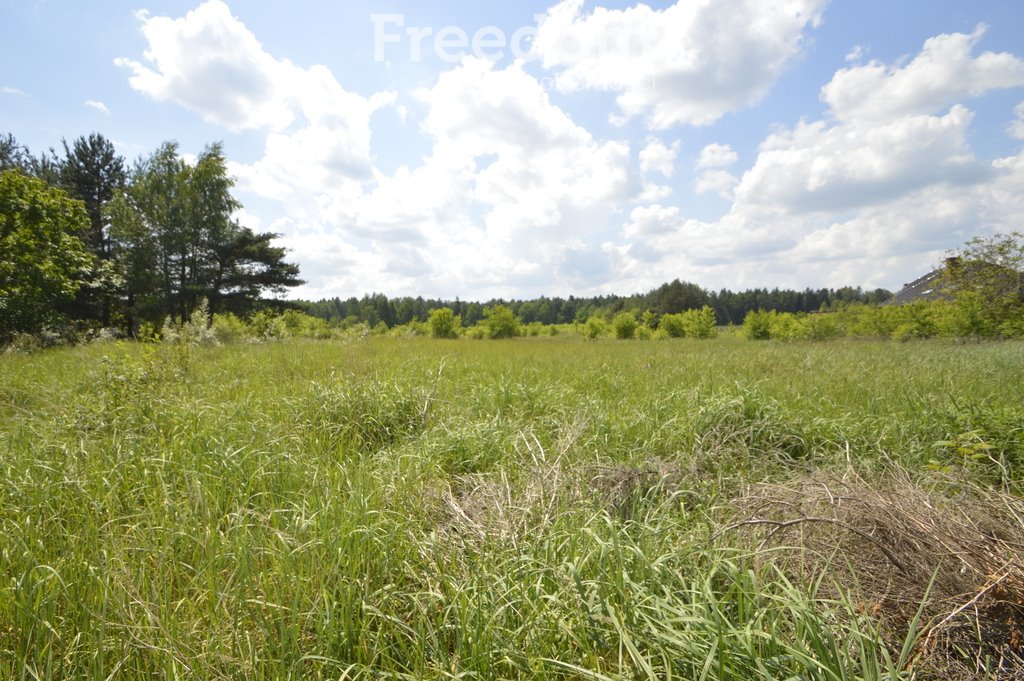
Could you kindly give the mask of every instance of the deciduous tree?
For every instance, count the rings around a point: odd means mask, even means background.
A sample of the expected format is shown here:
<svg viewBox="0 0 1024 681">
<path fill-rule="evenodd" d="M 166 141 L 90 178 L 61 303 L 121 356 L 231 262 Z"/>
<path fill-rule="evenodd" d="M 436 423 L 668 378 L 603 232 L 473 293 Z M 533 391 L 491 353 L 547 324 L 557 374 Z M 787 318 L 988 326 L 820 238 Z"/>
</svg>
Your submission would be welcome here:
<svg viewBox="0 0 1024 681">
<path fill-rule="evenodd" d="M 83 273 L 90 264 L 84 245 L 77 236 L 88 224 L 88 217 L 81 202 L 71 199 L 65 192 L 17 170 L 0 172 L 0 341 L 7 341 L 15 333 L 35 333 L 55 318 L 55 306 L 62 301 L 70 299 L 77 291 Z"/>
</svg>

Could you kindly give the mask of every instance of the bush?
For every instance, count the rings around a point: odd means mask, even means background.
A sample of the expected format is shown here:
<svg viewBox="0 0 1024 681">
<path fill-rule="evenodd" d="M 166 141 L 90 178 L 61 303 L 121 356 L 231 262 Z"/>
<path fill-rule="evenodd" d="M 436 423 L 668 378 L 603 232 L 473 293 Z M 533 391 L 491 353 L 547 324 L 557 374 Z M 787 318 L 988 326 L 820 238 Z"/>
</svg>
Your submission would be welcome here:
<svg viewBox="0 0 1024 681">
<path fill-rule="evenodd" d="M 673 338 L 682 338 L 686 336 L 686 327 L 683 314 L 666 314 L 660 319 L 659 329 L 663 330 L 668 337 Z"/>
<path fill-rule="evenodd" d="M 510 309 L 503 305 L 498 305 L 484 311 L 485 323 L 490 332 L 490 337 L 493 339 L 510 338 L 520 336 L 520 324 L 518 320 Z"/>
<path fill-rule="evenodd" d="M 229 343 L 238 342 L 250 336 L 252 332 L 249 326 L 241 319 L 231 313 L 214 314 L 212 328 L 215 338 L 222 343 Z"/>
<path fill-rule="evenodd" d="M 698 310 L 689 310 L 682 315 L 686 334 L 688 337 L 701 339 L 714 338 L 717 334 L 716 318 L 713 309 L 707 305 Z"/>
<path fill-rule="evenodd" d="M 490 332 L 487 326 L 481 323 L 482 324 L 477 324 L 467 329 L 466 334 L 469 338 L 476 340 L 482 340 L 490 337 Z"/>
<path fill-rule="evenodd" d="M 617 339 L 624 340 L 633 339 L 638 325 L 635 315 L 633 313 L 623 312 L 615 317 L 612 324 Z"/>
<path fill-rule="evenodd" d="M 450 308 L 446 307 L 432 310 L 429 315 L 428 323 L 432 337 L 440 339 L 454 339 L 459 337 L 461 329 L 461 318 L 453 313 Z"/>
<path fill-rule="evenodd" d="M 773 313 L 762 310 L 750 311 L 746 316 L 743 323 L 743 332 L 745 337 L 751 340 L 769 340 L 771 337 L 771 322 Z"/>
<path fill-rule="evenodd" d="M 307 338 L 325 339 L 332 337 L 332 330 L 325 320 L 307 314 L 297 310 L 286 310 L 281 318 L 289 336 Z"/>
<path fill-rule="evenodd" d="M 216 334 L 209 324 L 208 302 L 204 298 L 192 313 L 188 321 L 180 325 L 175 325 L 171 318 L 166 318 L 161 335 L 164 342 L 178 343 L 185 345 L 217 345 L 219 342 Z"/>
<path fill-rule="evenodd" d="M 249 321 L 249 325 L 255 338 L 262 340 L 277 339 L 283 338 L 287 336 L 288 331 L 287 327 L 282 319 L 271 312 L 265 310 L 261 310 L 253 315 Z"/>
<path fill-rule="evenodd" d="M 592 315 L 587 321 L 585 325 L 584 332 L 585 337 L 590 340 L 594 340 L 606 334 L 607 330 L 607 325 L 603 318 L 597 315 Z"/>
</svg>

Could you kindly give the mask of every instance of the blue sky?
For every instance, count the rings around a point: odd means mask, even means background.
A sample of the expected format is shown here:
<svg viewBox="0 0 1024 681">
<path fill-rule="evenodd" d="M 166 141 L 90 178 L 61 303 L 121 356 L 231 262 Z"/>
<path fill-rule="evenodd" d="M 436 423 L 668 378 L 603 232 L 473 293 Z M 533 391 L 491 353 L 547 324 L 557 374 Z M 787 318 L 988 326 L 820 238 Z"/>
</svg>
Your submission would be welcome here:
<svg viewBox="0 0 1024 681">
<path fill-rule="evenodd" d="M 687 0 L 637 5 L 625 2 L 290 2 L 227 1 L 74 3 L 40 0 L 7 4 L 0 27 L 0 127 L 36 152 L 79 135 L 101 131 L 131 160 L 172 139 L 189 155 L 222 140 L 244 209 L 237 218 L 255 229 L 278 232 L 309 283 L 294 294 L 309 298 L 379 293 L 471 298 L 641 292 L 676 277 L 712 288 L 835 286 L 900 287 L 971 237 L 1024 227 L 1024 4 L 1016 0 L 887 2 L 872 0 Z"/>
</svg>

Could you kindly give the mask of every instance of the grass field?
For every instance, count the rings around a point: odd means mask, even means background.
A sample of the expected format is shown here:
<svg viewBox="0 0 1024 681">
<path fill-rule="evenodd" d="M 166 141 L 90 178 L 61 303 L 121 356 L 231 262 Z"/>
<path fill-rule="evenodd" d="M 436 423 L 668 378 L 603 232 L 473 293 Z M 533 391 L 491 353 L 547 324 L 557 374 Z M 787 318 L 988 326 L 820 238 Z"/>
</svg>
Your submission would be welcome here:
<svg viewBox="0 0 1024 681">
<path fill-rule="evenodd" d="M 0 357 L 0 679 L 263 679 L 416 678 L 753 679 L 998 678 L 1021 671 L 1024 571 L 1018 551 L 1024 543 L 1024 343 L 845 342 L 780 344 L 738 340 L 588 343 L 573 337 L 489 341 L 370 338 L 345 342 L 287 342 L 253 346 L 105 345 Z"/>
</svg>

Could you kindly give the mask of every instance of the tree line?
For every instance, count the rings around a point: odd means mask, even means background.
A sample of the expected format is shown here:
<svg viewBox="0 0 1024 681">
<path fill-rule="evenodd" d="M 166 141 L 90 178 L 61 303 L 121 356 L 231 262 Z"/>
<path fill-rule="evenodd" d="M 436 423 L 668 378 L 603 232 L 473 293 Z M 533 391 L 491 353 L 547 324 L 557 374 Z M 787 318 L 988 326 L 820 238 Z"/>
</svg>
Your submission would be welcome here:
<svg viewBox="0 0 1024 681">
<path fill-rule="evenodd" d="M 263 295 L 301 284 L 298 266 L 285 261 L 285 250 L 272 244 L 279 234 L 253 232 L 232 217 L 242 205 L 230 194 L 233 186 L 221 145 L 212 143 L 192 162 L 186 160 L 172 141 L 129 165 L 106 137 L 91 133 L 35 156 L 11 135 L 0 136 L 0 343 L 19 333 L 37 333 L 46 327 L 63 326 L 70 335 L 92 329 L 115 327 L 132 336 L 146 325 L 159 325 L 166 319 L 185 321 L 205 301 L 211 314 L 224 310 L 246 315 L 259 305 Z"/>
<path fill-rule="evenodd" d="M 738 292 L 728 290 L 708 291 L 695 284 L 676 279 L 646 293 L 628 296 L 612 295 L 588 297 L 542 297 L 530 300 L 512 300 L 496 299 L 485 302 L 467 302 L 458 300 L 425 299 L 421 297 L 389 297 L 380 293 L 345 299 L 337 298 L 297 303 L 303 311 L 337 325 L 365 324 L 372 327 L 382 324 L 389 328 L 427 320 L 433 310 L 448 308 L 468 327 L 484 321 L 487 310 L 500 305 L 508 308 L 525 324 L 539 323 L 546 325 L 584 323 L 595 316 L 610 320 L 622 312 L 632 312 L 640 316 L 646 313 L 659 317 L 710 307 L 718 325 L 741 324 L 751 311 L 766 310 L 794 313 L 807 313 L 833 309 L 852 303 L 878 304 L 892 298 L 892 293 L 883 289 L 866 291 L 858 287 L 795 290 L 759 288 Z"/>
</svg>

